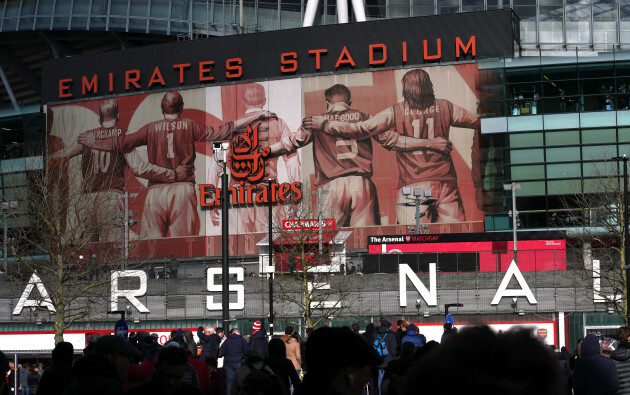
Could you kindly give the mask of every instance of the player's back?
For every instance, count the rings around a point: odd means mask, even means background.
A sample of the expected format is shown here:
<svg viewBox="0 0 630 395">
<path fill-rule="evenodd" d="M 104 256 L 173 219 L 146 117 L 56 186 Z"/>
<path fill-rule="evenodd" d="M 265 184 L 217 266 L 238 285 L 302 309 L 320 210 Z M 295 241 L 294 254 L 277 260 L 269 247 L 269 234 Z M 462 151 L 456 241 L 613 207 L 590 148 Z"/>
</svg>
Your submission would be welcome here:
<svg viewBox="0 0 630 395">
<path fill-rule="evenodd" d="M 124 179 L 126 163 L 123 154 L 119 152 L 98 150 L 83 145 L 82 152 L 82 189 L 84 193 L 97 192 L 114 189 L 122 191 L 124 188 Z M 126 130 L 115 126 L 108 128 L 101 127 L 85 132 L 88 134 L 92 134 L 96 140 L 105 140 L 125 136 Z"/>
<path fill-rule="evenodd" d="M 422 139 L 433 139 L 439 137 L 448 140 L 453 116 L 453 106 L 450 101 L 442 99 L 436 99 L 434 105 L 422 110 L 410 108 L 406 102 L 398 103 L 392 107 L 394 114 L 396 131 L 402 135 Z M 410 152 L 397 152 L 398 163 L 400 179 L 399 183 L 401 186 L 420 181 L 448 181 L 456 179 L 456 174 L 452 163 L 451 156 L 427 149 L 421 149 Z"/>
<path fill-rule="evenodd" d="M 150 163 L 169 169 L 176 169 L 181 164 L 194 166 L 195 154 L 195 135 L 201 133 L 201 128 L 197 122 L 193 120 L 184 118 L 177 118 L 173 119 L 164 119 L 152 122 L 136 133 L 146 133 L 146 140 L 148 159 Z M 194 182 L 194 176 L 192 176 L 188 181 Z"/>
<path fill-rule="evenodd" d="M 336 178 L 351 175 L 372 176 L 372 139 L 368 138 L 360 140 L 348 139 L 329 135 L 320 131 L 313 131 L 313 148 L 315 160 L 315 166 L 316 186 L 321 185 Z M 351 108 L 345 103 L 335 103 L 328 112 L 321 115 L 329 121 L 337 121 L 354 123 L 369 119 L 369 114 Z"/>
</svg>

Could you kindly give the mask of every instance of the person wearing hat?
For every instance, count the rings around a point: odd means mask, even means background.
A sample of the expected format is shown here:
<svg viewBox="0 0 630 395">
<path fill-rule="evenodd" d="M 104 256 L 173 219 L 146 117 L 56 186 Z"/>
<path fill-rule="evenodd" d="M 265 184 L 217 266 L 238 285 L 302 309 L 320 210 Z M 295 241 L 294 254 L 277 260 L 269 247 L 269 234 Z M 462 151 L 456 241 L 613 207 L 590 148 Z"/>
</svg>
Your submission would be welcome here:
<svg viewBox="0 0 630 395">
<path fill-rule="evenodd" d="M 323 327 L 314 331 L 307 341 L 305 349 L 305 360 L 309 368 L 302 383 L 301 394 L 308 395 L 322 394 L 361 395 L 370 378 L 370 372 L 372 368 L 380 363 L 381 359 L 374 349 L 359 336 L 346 327 L 341 328 L 333 327 Z"/>
<path fill-rule="evenodd" d="M 261 321 L 256 320 L 252 327 L 252 333 L 249 340 L 249 350 L 255 350 L 262 359 L 266 359 L 268 355 L 268 344 L 266 331 L 262 325 Z"/>
<path fill-rule="evenodd" d="M 52 351 L 52 365 L 45 369 L 40 382 L 37 392 L 40 395 L 48 395 L 61 394 L 73 379 L 72 366 L 74 355 L 74 348 L 71 342 L 59 342 Z"/>
<path fill-rule="evenodd" d="M 127 377 L 133 358 L 140 357 L 141 353 L 125 339 L 115 335 L 107 335 L 99 338 L 94 345 L 94 352 L 88 353 L 74 364 L 73 371 L 75 378 L 68 386 L 64 392 L 65 395 L 80 395 L 88 393 L 92 395 L 109 395 L 124 394 L 122 383 L 127 381 Z"/>
</svg>

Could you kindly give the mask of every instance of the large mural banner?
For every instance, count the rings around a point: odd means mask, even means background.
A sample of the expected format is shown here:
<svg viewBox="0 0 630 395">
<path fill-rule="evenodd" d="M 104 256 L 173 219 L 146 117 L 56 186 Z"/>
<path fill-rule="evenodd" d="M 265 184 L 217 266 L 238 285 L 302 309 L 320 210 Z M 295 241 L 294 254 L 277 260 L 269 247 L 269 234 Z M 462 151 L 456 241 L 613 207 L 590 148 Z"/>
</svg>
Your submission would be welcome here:
<svg viewBox="0 0 630 395">
<path fill-rule="evenodd" d="M 290 217 L 289 205 L 309 198 L 316 203 L 315 191 L 322 190 L 324 217 L 335 219 L 338 227 L 353 229 L 347 249 L 366 248 L 367 235 L 408 233 L 408 227 L 416 225 L 416 208 L 412 196 L 420 194 L 423 231 L 430 233 L 481 232 L 487 198 L 480 175 L 477 64 L 467 64 L 340 74 L 148 93 L 49 106 L 49 148 L 53 159 L 68 160 L 68 171 L 82 174 L 82 180 L 68 185 L 69 192 L 96 205 L 104 201 L 115 202 L 119 212 L 101 212 L 102 221 L 118 217 L 124 209 L 124 192 L 130 192 L 129 206 L 137 223 L 131 227 L 130 239 L 150 246 L 139 251 L 151 251 L 154 256 L 220 256 L 221 221 L 220 198 L 222 165 L 215 159 L 211 142 L 230 141 L 228 164 L 230 211 L 230 255 L 258 254 L 256 244 L 267 232 L 269 204 L 273 207 L 274 223 Z M 113 223 L 111 232 L 101 233 L 99 242 L 120 242 L 120 228 Z M 69 213 L 68 223 L 80 220 Z"/>
</svg>

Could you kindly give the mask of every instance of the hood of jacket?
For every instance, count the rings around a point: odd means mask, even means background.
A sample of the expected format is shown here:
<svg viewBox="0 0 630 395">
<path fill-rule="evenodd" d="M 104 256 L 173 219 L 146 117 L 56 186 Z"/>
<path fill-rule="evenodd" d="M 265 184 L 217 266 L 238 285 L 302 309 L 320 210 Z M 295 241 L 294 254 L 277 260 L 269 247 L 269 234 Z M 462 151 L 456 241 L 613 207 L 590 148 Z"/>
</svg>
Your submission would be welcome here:
<svg viewBox="0 0 630 395">
<path fill-rule="evenodd" d="M 250 339 L 253 338 L 265 338 L 266 340 L 267 335 L 265 330 L 263 329 L 261 329 L 250 335 Z"/>
<path fill-rule="evenodd" d="M 418 336 L 418 333 L 412 329 L 407 329 L 407 336 Z"/>
<path fill-rule="evenodd" d="M 601 355 L 599 340 L 597 336 L 592 334 L 588 334 L 584 339 L 581 346 L 581 352 L 582 358 L 588 357 L 596 355 Z"/>
<path fill-rule="evenodd" d="M 393 333 L 390 329 L 382 326 L 379 326 L 376 332 L 378 334 L 389 333 Z"/>
<path fill-rule="evenodd" d="M 621 343 L 617 349 L 612 352 L 611 358 L 612 358 L 617 361 L 626 361 L 630 359 L 630 343 L 626 342 L 622 343 Z"/>
</svg>

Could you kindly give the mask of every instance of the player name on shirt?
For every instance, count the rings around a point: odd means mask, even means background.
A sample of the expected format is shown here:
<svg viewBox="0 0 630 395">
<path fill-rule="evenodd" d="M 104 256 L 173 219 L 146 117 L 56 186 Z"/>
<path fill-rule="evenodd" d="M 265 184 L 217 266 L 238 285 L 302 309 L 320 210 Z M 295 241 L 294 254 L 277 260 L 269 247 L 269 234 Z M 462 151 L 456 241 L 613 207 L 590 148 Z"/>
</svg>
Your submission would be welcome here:
<svg viewBox="0 0 630 395">
<path fill-rule="evenodd" d="M 440 105 L 436 104 L 425 109 L 424 110 L 418 109 L 405 108 L 404 111 L 404 115 L 423 115 L 436 113 L 440 113 L 441 111 Z"/>
<path fill-rule="evenodd" d="M 155 124 L 156 131 L 167 131 L 176 130 L 187 129 L 188 127 L 188 121 L 186 120 L 179 120 L 175 121 L 167 122 L 165 121 L 159 122 Z"/>
<path fill-rule="evenodd" d="M 95 137 L 101 139 L 116 137 L 120 136 L 122 133 L 122 129 L 118 128 L 111 128 L 107 129 L 99 129 L 95 131 Z"/>
<path fill-rule="evenodd" d="M 352 122 L 358 122 L 363 120 L 362 114 L 359 112 L 348 112 L 344 113 L 330 113 L 322 114 L 322 117 L 329 121 Z"/>
</svg>

